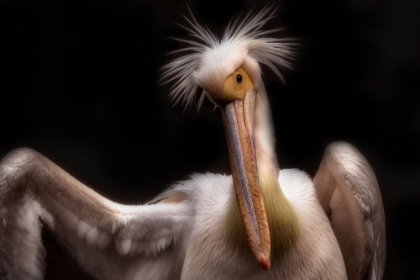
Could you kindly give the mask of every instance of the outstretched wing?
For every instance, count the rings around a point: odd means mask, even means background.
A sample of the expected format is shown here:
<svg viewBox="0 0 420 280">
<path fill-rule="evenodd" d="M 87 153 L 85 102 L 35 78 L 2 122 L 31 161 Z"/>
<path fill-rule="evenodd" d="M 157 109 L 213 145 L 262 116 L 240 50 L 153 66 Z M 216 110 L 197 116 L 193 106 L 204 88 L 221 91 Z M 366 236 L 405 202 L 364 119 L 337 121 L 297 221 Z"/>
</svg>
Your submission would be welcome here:
<svg viewBox="0 0 420 280">
<path fill-rule="evenodd" d="M 43 279 L 46 265 L 44 261 L 45 253 L 41 238 L 41 221 L 60 244 L 64 246 L 83 268 L 96 279 L 174 279 L 180 272 L 184 257 L 183 242 L 188 238 L 192 221 L 191 216 L 193 212 L 190 200 L 184 186 L 174 187 L 157 197 L 156 203 L 137 206 L 127 206 L 115 203 L 101 196 L 72 177 L 49 160 L 33 150 L 24 148 L 16 150 L 6 155 L 0 163 L 0 278 L 17 280 L 24 279 Z"/>
<path fill-rule="evenodd" d="M 314 179 L 314 183 L 319 200 L 329 219 L 340 246 L 347 270 L 348 279 L 373 280 L 382 279 L 385 262 L 385 219 L 381 195 L 374 172 L 365 158 L 354 146 L 344 142 L 336 142 L 329 145 L 326 149 L 323 159 Z"/>
</svg>

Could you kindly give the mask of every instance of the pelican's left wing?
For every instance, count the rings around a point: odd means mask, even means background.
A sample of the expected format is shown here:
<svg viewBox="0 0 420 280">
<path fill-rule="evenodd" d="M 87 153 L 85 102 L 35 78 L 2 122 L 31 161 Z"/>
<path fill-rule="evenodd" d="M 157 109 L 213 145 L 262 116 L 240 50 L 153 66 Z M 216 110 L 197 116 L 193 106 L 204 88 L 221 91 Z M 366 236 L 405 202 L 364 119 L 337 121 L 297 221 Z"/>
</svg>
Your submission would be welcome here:
<svg viewBox="0 0 420 280">
<path fill-rule="evenodd" d="M 86 271 L 96 279 L 173 279 L 179 274 L 182 267 L 184 252 L 182 245 L 189 235 L 193 212 L 191 202 L 183 185 L 176 186 L 158 196 L 156 202 L 147 205 L 127 206 L 112 202 L 81 183 L 43 156 L 30 149 L 18 149 L 6 155 L 0 163 L 0 279 L 8 280 L 33 279 L 43 279 L 46 265 L 44 261 L 45 253 L 40 235 L 41 225 L 45 225 L 48 230 L 67 250 Z"/>
<path fill-rule="evenodd" d="M 346 266 L 348 279 L 367 280 L 382 280 L 385 262 L 385 219 L 381 195 L 375 174 L 365 158 L 354 146 L 344 142 L 336 142 L 329 145 L 326 149 L 323 159 L 314 179 L 314 184 L 317 191 L 318 198 L 329 219 L 340 246 Z"/>
</svg>

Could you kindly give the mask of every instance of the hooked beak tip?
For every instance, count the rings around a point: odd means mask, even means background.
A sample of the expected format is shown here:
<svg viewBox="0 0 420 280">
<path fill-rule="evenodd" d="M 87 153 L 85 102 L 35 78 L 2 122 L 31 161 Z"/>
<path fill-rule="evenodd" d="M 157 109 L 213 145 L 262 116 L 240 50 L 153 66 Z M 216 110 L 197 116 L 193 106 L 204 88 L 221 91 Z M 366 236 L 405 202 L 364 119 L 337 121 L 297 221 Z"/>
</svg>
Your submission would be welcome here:
<svg viewBox="0 0 420 280">
<path fill-rule="evenodd" d="M 259 259 L 260 264 L 264 270 L 269 271 L 270 267 L 270 263 L 269 262 L 263 254 L 262 253 Z"/>
</svg>

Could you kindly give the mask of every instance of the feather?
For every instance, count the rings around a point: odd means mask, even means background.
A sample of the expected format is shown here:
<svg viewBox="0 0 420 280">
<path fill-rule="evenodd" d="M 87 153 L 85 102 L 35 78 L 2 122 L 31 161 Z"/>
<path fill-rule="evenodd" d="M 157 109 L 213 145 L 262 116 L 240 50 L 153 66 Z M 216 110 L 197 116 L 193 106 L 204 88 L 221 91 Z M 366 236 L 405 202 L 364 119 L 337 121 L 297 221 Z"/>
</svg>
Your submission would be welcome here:
<svg viewBox="0 0 420 280">
<path fill-rule="evenodd" d="M 284 79 L 279 69 L 292 69 L 291 61 L 294 57 L 293 48 L 296 44 L 290 39 L 285 39 L 265 37 L 282 29 L 265 30 L 261 29 L 270 19 L 274 18 L 278 8 L 267 6 L 255 15 L 252 9 L 240 22 L 239 18 L 229 24 L 220 40 L 209 29 L 199 24 L 189 8 L 191 19 L 184 16 L 189 26 L 185 26 L 178 24 L 197 40 L 174 38 L 175 40 L 185 43 L 191 46 L 170 53 L 187 53 L 170 62 L 161 68 L 162 73 L 159 81 L 161 85 L 175 81 L 170 90 L 169 96 L 176 106 L 180 101 L 185 107 L 190 106 L 198 91 L 202 94 L 198 102 L 198 111 L 201 106 L 205 96 L 217 106 L 213 99 L 208 96 L 213 93 L 215 100 L 221 93 L 224 81 L 229 75 L 250 58 L 256 62 L 250 72 L 260 76 L 251 77 L 255 81 L 260 79 L 261 72 L 259 68 L 259 63 L 267 65 L 284 83 Z"/>
</svg>

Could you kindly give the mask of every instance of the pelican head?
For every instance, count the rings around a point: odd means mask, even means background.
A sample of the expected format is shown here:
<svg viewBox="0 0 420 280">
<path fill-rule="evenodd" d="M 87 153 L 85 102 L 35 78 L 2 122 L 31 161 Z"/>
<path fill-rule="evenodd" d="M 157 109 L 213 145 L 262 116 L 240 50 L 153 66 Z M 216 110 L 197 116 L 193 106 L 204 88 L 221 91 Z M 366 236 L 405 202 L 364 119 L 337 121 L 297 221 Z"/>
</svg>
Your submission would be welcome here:
<svg viewBox="0 0 420 280">
<path fill-rule="evenodd" d="M 277 182 L 278 174 L 278 165 L 274 150 L 274 139 L 268 103 L 264 86 L 262 82 L 260 63 L 269 66 L 282 80 L 282 76 L 277 67 L 290 68 L 289 58 L 292 54 L 291 48 L 293 44 L 284 39 L 270 38 L 265 36 L 278 30 L 262 31 L 262 26 L 269 20 L 274 17 L 276 10 L 268 6 L 253 16 L 251 11 L 242 21 L 236 21 L 229 25 L 221 39 L 216 38 L 209 30 L 198 24 L 191 12 L 191 20 L 185 17 L 190 27 L 181 26 L 199 41 L 176 39 L 190 45 L 186 48 L 178 51 L 184 51 L 189 53 L 176 59 L 163 67 L 162 82 L 166 83 L 175 80 L 170 92 L 170 97 L 174 100 L 175 104 L 182 100 L 185 106 L 189 106 L 197 93 L 201 89 L 201 96 L 198 103 L 198 109 L 206 96 L 221 112 L 223 117 L 229 151 L 230 164 L 238 209 L 249 245 L 253 253 L 264 269 L 268 270 L 270 266 L 270 231 L 263 199 L 261 192 L 261 187 L 271 180 Z"/>
</svg>

